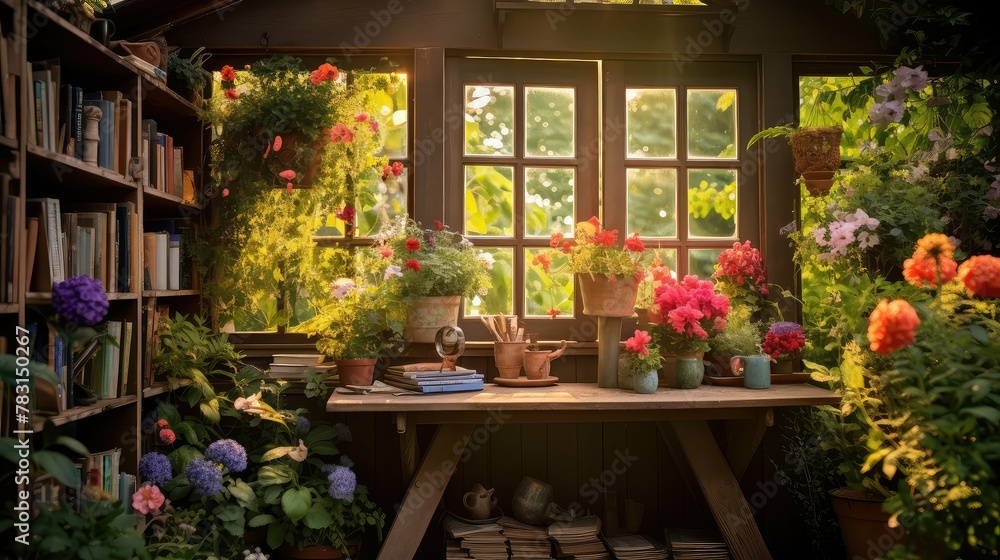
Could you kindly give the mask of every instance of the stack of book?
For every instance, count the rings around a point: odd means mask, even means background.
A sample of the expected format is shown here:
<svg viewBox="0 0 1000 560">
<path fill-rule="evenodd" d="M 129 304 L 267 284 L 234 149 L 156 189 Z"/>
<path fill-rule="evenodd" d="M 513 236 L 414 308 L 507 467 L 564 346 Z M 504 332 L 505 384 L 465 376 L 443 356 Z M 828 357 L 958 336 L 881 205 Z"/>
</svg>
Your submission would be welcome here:
<svg viewBox="0 0 1000 560">
<path fill-rule="evenodd" d="M 411 365 L 392 366 L 388 368 L 384 378 L 384 382 L 393 386 L 412 391 L 426 393 L 475 391 L 484 390 L 484 375 L 474 370 L 458 367 L 454 370 L 448 371 L 435 370 L 431 371 L 420 370 L 423 364 L 409 364 Z"/>
<path fill-rule="evenodd" d="M 670 555 L 669 549 L 665 546 L 651 538 L 640 535 L 623 535 L 625 536 L 607 537 L 606 542 L 614 557 L 619 560 L 667 560 Z"/>
<path fill-rule="evenodd" d="M 507 539 L 511 557 L 513 559 L 531 560 L 552 558 L 552 547 L 548 537 L 546 528 L 525 524 L 512 517 L 504 516 L 497 522 L 503 529 L 504 535 Z"/>
<path fill-rule="evenodd" d="M 597 516 L 588 516 L 576 519 L 570 522 L 556 522 L 548 527 L 548 536 L 554 540 L 558 557 L 572 557 L 577 560 L 611 560 L 611 557 L 599 537 L 601 522 Z"/>
<path fill-rule="evenodd" d="M 148 221 L 144 223 L 143 244 L 143 289 L 160 291 L 167 290 L 185 290 L 193 288 L 193 266 L 190 245 L 193 239 L 191 221 L 187 219 Z"/>
<path fill-rule="evenodd" d="M 322 354 L 274 354 L 273 360 L 268 369 L 268 373 L 271 378 L 287 380 L 303 380 L 308 372 L 315 371 L 332 374 L 327 381 L 335 384 L 338 379 L 333 369 L 335 365 L 324 361 L 326 357 Z"/>
<path fill-rule="evenodd" d="M 479 523 L 475 524 L 463 522 L 451 515 L 447 515 L 442 523 L 447 535 L 446 551 L 448 559 L 460 559 L 473 558 L 479 560 L 508 560 L 508 551 L 502 529 L 497 523 Z"/>
<path fill-rule="evenodd" d="M 685 529 L 665 530 L 669 548 L 675 560 L 729 560 L 730 556 L 726 543 L 718 532 Z"/>
</svg>

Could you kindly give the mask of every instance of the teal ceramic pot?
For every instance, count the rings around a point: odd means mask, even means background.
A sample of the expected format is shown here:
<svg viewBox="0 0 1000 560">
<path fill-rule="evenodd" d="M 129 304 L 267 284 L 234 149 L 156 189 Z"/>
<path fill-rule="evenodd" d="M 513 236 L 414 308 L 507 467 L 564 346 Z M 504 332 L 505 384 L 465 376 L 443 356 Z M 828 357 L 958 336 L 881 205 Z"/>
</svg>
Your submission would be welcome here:
<svg viewBox="0 0 1000 560">
<path fill-rule="evenodd" d="M 646 372 L 636 373 L 631 376 L 633 389 L 636 393 L 647 394 L 654 393 L 658 387 L 659 379 L 658 374 L 656 370 L 651 370 Z"/>
<path fill-rule="evenodd" d="M 677 357 L 676 375 L 678 387 L 682 389 L 694 389 L 700 386 L 704 377 L 704 364 L 701 358 L 693 357 Z"/>
<path fill-rule="evenodd" d="M 731 367 L 732 371 L 740 373 L 744 378 L 744 387 L 752 389 L 766 389 L 770 387 L 771 362 L 769 356 L 737 356 L 730 359 Z"/>
</svg>

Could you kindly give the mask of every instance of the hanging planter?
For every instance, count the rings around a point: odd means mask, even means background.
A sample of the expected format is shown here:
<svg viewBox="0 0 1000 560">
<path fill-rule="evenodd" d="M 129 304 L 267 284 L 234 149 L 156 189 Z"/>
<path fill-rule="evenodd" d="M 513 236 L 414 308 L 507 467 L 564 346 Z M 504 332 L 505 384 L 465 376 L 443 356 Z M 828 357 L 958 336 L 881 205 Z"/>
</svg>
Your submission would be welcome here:
<svg viewBox="0 0 1000 560">
<path fill-rule="evenodd" d="M 290 182 L 295 188 L 306 189 L 312 188 L 315 181 L 318 177 L 323 158 L 323 148 L 329 141 L 329 137 L 324 133 L 309 143 L 302 134 L 294 132 L 276 136 L 272 146 L 273 157 L 283 169 L 297 170 L 289 179 L 283 170 L 277 175 L 285 181 L 278 181 L 273 185 L 277 188 L 286 188 Z"/>
<path fill-rule="evenodd" d="M 840 168 L 840 143 L 843 132 L 842 127 L 835 126 L 833 127 L 806 127 L 789 134 L 789 141 L 792 150 L 795 172 L 800 175 L 806 172 L 817 171 L 826 171 L 833 172 Z"/>
<path fill-rule="evenodd" d="M 809 193 L 813 196 L 822 196 L 827 194 L 830 190 L 834 182 L 833 178 L 836 171 L 807 171 L 800 174 Z"/>
</svg>

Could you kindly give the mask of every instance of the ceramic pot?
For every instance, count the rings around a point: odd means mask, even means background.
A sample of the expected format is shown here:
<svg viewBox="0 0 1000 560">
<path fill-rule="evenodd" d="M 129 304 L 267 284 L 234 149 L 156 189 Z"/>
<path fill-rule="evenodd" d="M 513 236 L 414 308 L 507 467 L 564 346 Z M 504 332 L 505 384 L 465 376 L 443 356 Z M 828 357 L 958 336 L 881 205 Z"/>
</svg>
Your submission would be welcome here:
<svg viewBox="0 0 1000 560">
<path fill-rule="evenodd" d="M 407 300 L 406 305 L 407 316 L 404 337 L 407 342 L 420 343 L 434 343 L 436 334 L 442 326 L 457 326 L 459 310 L 461 303 L 461 296 L 435 296 L 433 297 L 423 297 Z"/>
<path fill-rule="evenodd" d="M 487 490 L 480 484 L 476 484 L 472 489 L 463 496 L 463 503 L 469 512 L 469 519 L 474 520 L 481 520 L 488 519 L 492 511 L 497 504 L 497 499 L 494 495 L 494 489 Z"/>
<path fill-rule="evenodd" d="M 553 501 L 554 491 L 550 484 L 531 477 L 524 477 L 517 487 L 512 497 L 511 505 L 515 519 L 531 525 L 540 525 L 547 524 L 553 517 L 557 508 Z"/>
<path fill-rule="evenodd" d="M 367 386 L 372 384 L 373 380 L 375 367 L 377 359 L 365 359 L 347 360 L 337 359 L 335 362 L 339 379 L 339 385 L 342 387 L 349 385 L 358 385 Z"/>
<path fill-rule="evenodd" d="M 676 377 L 678 388 L 683 389 L 694 389 L 700 386 L 704 377 L 704 363 L 701 358 L 691 355 L 679 355 L 677 359 L 676 373 Z"/>
<path fill-rule="evenodd" d="M 560 357 L 568 346 L 566 341 L 561 341 L 561 347 L 553 351 L 547 350 L 524 351 L 524 367 L 525 373 L 528 379 L 539 379 L 548 377 L 551 370 L 550 362 Z"/>
<path fill-rule="evenodd" d="M 907 535 L 904 527 L 889 528 L 888 523 L 890 515 L 882 510 L 884 500 L 883 496 L 871 496 L 858 491 L 846 488 L 840 488 L 828 492 L 840 525 L 848 558 L 868 558 L 881 557 L 883 552 L 890 549 L 895 544 L 902 541 Z M 874 546 L 878 547 L 878 555 L 870 555 L 868 550 Z M 931 558 L 940 556 L 927 556 Z"/>
<path fill-rule="evenodd" d="M 796 359 L 788 356 L 780 356 L 776 362 L 771 363 L 771 373 L 778 374 L 787 374 L 794 373 Z"/>
<path fill-rule="evenodd" d="M 639 281 L 633 276 L 615 278 L 613 282 L 609 276 L 602 274 L 590 274 L 582 273 L 577 275 L 577 282 L 580 289 L 584 307 L 583 313 L 590 316 L 627 318 L 633 316 L 635 303 L 637 296 Z"/>
<path fill-rule="evenodd" d="M 287 544 L 282 545 L 278 550 L 278 554 L 280 558 L 289 559 L 326 559 L 357 558 L 359 547 L 359 542 L 348 542 L 348 555 L 345 556 L 340 550 L 330 546 L 324 545 L 310 545 L 306 546 L 301 549 L 295 546 Z"/>
<path fill-rule="evenodd" d="M 744 377 L 744 387 L 752 389 L 766 389 L 770 387 L 770 381 L 771 365 L 769 356 L 735 356 L 731 358 L 730 365 L 731 370 Z"/>
<path fill-rule="evenodd" d="M 520 376 L 521 369 L 524 364 L 526 342 L 514 342 L 494 341 L 494 354 L 495 362 L 501 378 L 510 379 L 515 379 Z"/>
<path fill-rule="evenodd" d="M 659 384 L 659 378 L 656 370 L 648 370 L 650 371 L 634 373 L 631 377 L 634 391 L 641 394 L 650 394 L 655 392 Z"/>
</svg>

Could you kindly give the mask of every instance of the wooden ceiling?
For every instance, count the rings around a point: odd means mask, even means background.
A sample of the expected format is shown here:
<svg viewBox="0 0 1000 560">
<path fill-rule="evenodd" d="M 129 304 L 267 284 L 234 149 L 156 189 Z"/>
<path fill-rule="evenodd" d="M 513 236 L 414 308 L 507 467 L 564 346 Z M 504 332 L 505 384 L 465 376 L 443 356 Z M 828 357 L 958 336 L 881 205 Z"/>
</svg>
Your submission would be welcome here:
<svg viewBox="0 0 1000 560">
<path fill-rule="evenodd" d="M 115 38 L 128 40 L 145 38 L 187 22 L 216 13 L 222 13 L 241 3 L 244 0 L 174 0 L 167 2 L 160 0 L 123 0 L 114 4 L 112 17 L 116 26 Z"/>
</svg>

